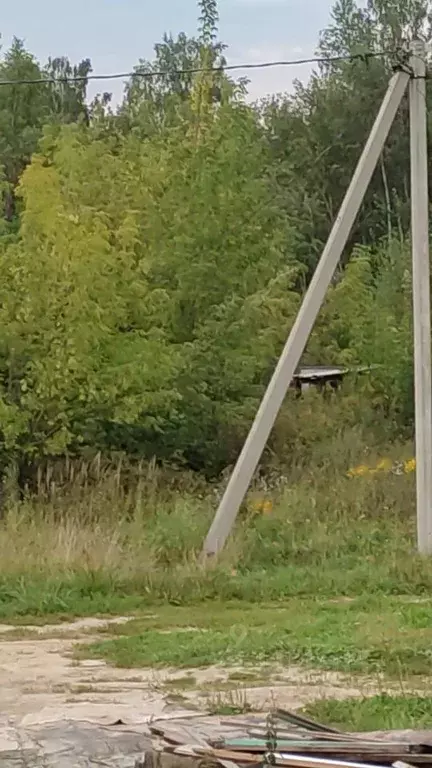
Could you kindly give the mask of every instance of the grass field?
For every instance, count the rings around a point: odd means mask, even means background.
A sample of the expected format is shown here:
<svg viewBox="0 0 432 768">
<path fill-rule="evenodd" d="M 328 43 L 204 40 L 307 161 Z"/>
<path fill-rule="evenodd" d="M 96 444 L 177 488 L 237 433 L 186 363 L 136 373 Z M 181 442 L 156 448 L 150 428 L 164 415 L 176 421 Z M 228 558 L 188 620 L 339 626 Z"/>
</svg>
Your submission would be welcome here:
<svg viewBox="0 0 432 768">
<path fill-rule="evenodd" d="M 270 514 L 242 511 L 235 533 L 217 563 L 203 563 L 200 556 L 202 542 L 216 505 L 214 489 L 207 493 L 173 492 L 170 498 L 150 493 L 127 499 L 107 483 L 80 495 L 77 491 L 48 500 L 34 500 L 15 505 L 1 524 L 0 549 L 0 618 L 135 612 L 154 604 L 191 605 L 213 600 L 241 600 L 255 603 L 287 600 L 294 597 L 318 598 L 371 595 L 430 595 L 432 587 L 432 563 L 415 555 L 414 473 L 400 476 L 385 473 L 348 479 L 340 467 L 320 466 L 294 472 L 283 490 L 276 493 Z"/>
<path fill-rule="evenodd" d="M 110 633 L 122 635 L 80 649 L 85 656 L 102 657 L 117 665 L 140 667 L 198 667 L 216 664 L 233 665 L 269 663 L 309 665 L 314 668 L 336 670 L 346 674 L 360 673 L 405 679 L 430 675 L 432 660 L 432 599 L 421 603 L 376 595 L 355 599 L 351 602 L 293 598 L 276 605 L 214 603 L 196 608 L 156 609 L 150 617 L 139 619 L 122 628 L 110 627 Z"/>
<path fill-rule="evenodd" d="M 406 694 L 405 687 L 425 686 L 432 668 L 432 562 L 415 554 L 415 473 L 395 474 L 384 470 L 347 477 L 348 470 L 355 464 L 378 465 L 383 457 L 405 461 L 413 454 L 411 445 L 394 445 L 380 451 L 367 446 L 363 438 L 351 430 L 340 434 L 327 453 L 321 444 L 307 461 L 292 463 L 281 483 L 257 486 L 251 494 L 225 551 L 217 561 L 202 562 L 201 545 L 216 506 L 219 489 L 187 475 L 167 481 L 167 474 L 152 467 L 140 474 L 139 482 L 125 483 L 120 473 L 87 466 L 63 482 L 44 476 L 37 495 L 24 501 L 10 500 L 0 536 L 0 619 L 17 624 L 56 622 L 74 616 L 132 614 L 137 617 L 126 626 L 109 628 L 105 639 L 76 648 L 76 655 L 103 658 L 118 666 L 190 668 L 218 664 L 260 668 L 264 665 L 295 665 L 392 681 L 401 688 L 399 697 L 379 696 L 356 703 L 318 702 L 309 709 L 319 719 L 351 727 L 401 727 L 431 722 L 431 700 Z"/>
<path fill-rule="evenodd" d="M 351 478 L 345 474 L 355 461 L 377 462 L 379 454 L 365 456 L 350 443 L 320 461 L 292 468 L 281 489 L 255 491 L 239 517 L 236 529 L 219 561 L 203 563 L 200 554 L 203 540 L 217 503 L 217 490 L 183 479 L 184 488 L 166 489 L 156 470 L 131 490 L 124 491 L 117 476 L 107 475 L 93 485 L 76 483 L 19 503 L 14 501 L 1 525 L 0 548 L 0 618 L 43 617 L 135 612 L 156 604 L 193 605 L 211 600 L 255 602 L 284 601 L 292 597 L 323 598 L 370 595 L 430 595 L 432 588 L 432 563 L 415 555 L 414 473 L 400 475 L 384 472 Z M 271 512 L 256 511 L 257 497 L 272 500 Z M 410 446 L 395 446 L 391 449 L 397 459 L 410 456 Z"/>
</svg>

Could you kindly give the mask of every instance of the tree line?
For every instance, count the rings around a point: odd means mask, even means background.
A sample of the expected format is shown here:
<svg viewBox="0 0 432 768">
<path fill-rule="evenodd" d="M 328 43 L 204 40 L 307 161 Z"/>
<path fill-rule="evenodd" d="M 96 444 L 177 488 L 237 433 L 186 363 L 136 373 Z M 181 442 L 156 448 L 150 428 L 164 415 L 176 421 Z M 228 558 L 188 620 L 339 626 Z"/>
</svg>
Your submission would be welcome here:
<svg viewBox="0 0 432 768">
<path fill-rule="evenodd" d="M 47 456 L 79 455 L 84 451 L 118 452 L 176 462 L 214 474 L 234 459 L 245 435 L 315 267 L 388 82 L 397 55 L 416 33 L 431 39 L 432 3 L 425 0 L 368 0 L 366 8 L 355 0 L 336 0 L 329 27 L 320 36 L 318 52 L 324 59 L 386 51 L 384 55 L 320 64 L 307 84 L 296 83 L 292 92 L 249 104 L 246 80 L 236 81 L 223 72 L 226 50 L 219 38 L 217 0 L 200 0 L 197 36 L 166 36 L 155 47 L 154 61 L 140 61 L 136 67 L 152 76 L 130 78 L 121 105 L 113 108 L 109 92 L 88 102 L 86 79 L 92 70 L 89 59 L 74 65 L 62 57 L 41 65 L 17 38 L 0 61 L 0 80 L 52 80 L 56 82 L 0 86 L 0 465 L 14 461 L 32 464 Z M 381 364 L 368 383 L 368 400 L 400 430 L 412 419 L 412 370 L 411 285 L 409 243 L 409 143 L 407 103 L 401 108 L 303 360 L 310 363 Z M 221 67 L 216 72 L 184 73 L 197 67 Z M 428 116 L 432 117 L 432 96 L 428 91 Z"/>
</svg>

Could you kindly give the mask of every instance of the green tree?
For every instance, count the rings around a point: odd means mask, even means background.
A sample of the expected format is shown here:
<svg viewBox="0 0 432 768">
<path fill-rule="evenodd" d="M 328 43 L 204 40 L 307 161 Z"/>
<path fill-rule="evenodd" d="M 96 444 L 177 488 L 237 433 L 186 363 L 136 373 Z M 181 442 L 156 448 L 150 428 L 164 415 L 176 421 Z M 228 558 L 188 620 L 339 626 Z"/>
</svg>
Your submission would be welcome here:
<svg viewBox="0 0 432 768">
<path fill-rule="evenodd" d="M 301 232 L 299 256 L 312 270 L 329 232 L 387 86 L 393 65 L 398 62 L 410 37 L 420 31 L 428 38 L 430 34 L 431 3 L 426 0 L 370 0 L 365 7 L 354 0 L 338 0 L 333 8 L 332 22 L 322 34 L 318 51 L 323 57 L 338 57 L 387 51 L 389 55 L 352 62 L 334 61 L 322 66 L 306 86 L 298 84 L 293 97 L 276 99 L 265 105 L 263 112 L 283 194 L 288 205 L 295 215 Z M 397 117 L 346 251 L 347 256 L 355 243 L 372 244 L 382 237 L 407 232 L 409 225 L 409 157 L 407 104 L 405 100 Z"/>
<path fill-rule="evenodd" d="M 194 466 L 217 468 L 228 460 L 247 424 L 298 302 L 291 290 L 297 268 L 291 254 L 292 233 L 285 214 L 273 203 L 268 155 L 255 112 L 243 104 L 232 102 L 209 114 L 199 144 L 185 123 L 156 134 L 144 142 L 137 135 L 102 137 L 94 126 L 68 126 L 47 130 L 41 147 L 22 177 L 20 192 L 24 205 L 19 243 L 3 245 L 0 297 L 2 331 L 3 430 L 5 450 L 13 445 L 18 455 L 38 456 L 79 450 L 82 445 L 162 456 L 182 456 Z"/>
<path fill-rule="evenodd" d="M 15 199 L 14 190 L 23 171 L 37 147 L 45 124 L 52 121 L 63 122 L 77 121 L 86 118 L 86 78 L 91 68 L 88 60 L 73 68 L 66 58 L 51 60 L 44 69 L 25 48 L 22 41 L 15 38 L 10 49 L 5 54 L 0 64 L 0 79 L 8 81 L 19 81 L 48 80 L 37 85 L 30 82 L 0 86 L 0 167 L 1 171 L 4 214 L 7 221 L 12 222 L 15 215 Z M 84 78 L 81 82 L 74 84 L 60 83 L 55 85 L 47 83 L 49 78 L 63 78 L 77 76 Z"/>
<path fill-rule="evenodd" d="M 196 39 L 165 37 L 152 64 L 141 63 L 151 77 L 132 79 L 118 113 L 110 107 L 108 93 L 86 106 L 86 82 L 91 66 L 86 60 L 75 68 L 63 57 L 42 68 L 17 40 L 4 58 L 0 75 L 11 79 L 48 80 L 39 85 L 3 86 L 0 91 L 0 158 L 7 216 L 14 219 L 17 237 L 0 237 L 0 463 L 16 458 L 21 462 L 88 449 L 175 460 L 214 474 L 236 456 L 299 306 L 301 295 L 332 223 L 388 80 L 391 58 L 383 57 L 364 62 L 331 62 L 313 75 L 307 86 L 297 85 L 293 96 L 269 101 L 259 109 L 246 104 L 243 91 L 220 72 L 224 47 L 218 40 L 216 0 L 199 0 L 200 20 Z M 411 281 L 405 234 L 408 225 L 409 177 L 406 110 L 403 106 L 374 178 L 366 202 L 309 344 L 305 361 L 381 365 L 370 381 L 370 400 L 400 426 L 411 419 Z M 415 29 L 429 35 L 428 4 L 410 0 L 397 18 L 392 13 L 399 0 L 371 0 L 365 9 L 351 0 L 337 1 L 333 21 L 321 38 L 321 53 L 331 57 L 401 45 Z"/>
<path fill-rule="evenodd" d="M 216 0 L 198 0 L 199 21 L 198 36 L 189 38 L 183 31 L 176 37 L 170 34 L 165 34 L 161 43 L 155 45 L 155 57 L 152 62 L 141 60 L 135 70 L 147 76 L 133 77 L 127 85 L 124 100 L 119 113 L 122 129 L 140 131 L 142 136 L 147 136 L 177 122 L 190 111 L 190 97 L 193 92 L 197 93 L 197 83 L 206 81 L 212 104 L 220 103 L 223 92 L 232 93 L 232 83 L 223 73 L 222 69 L 226 62 L 224 55 L 226 46 L 218 40 L 218 13 Z M 214 74 L 198 77 L 196 70 L 201 68 L 215 68 Z"/>
</svg>

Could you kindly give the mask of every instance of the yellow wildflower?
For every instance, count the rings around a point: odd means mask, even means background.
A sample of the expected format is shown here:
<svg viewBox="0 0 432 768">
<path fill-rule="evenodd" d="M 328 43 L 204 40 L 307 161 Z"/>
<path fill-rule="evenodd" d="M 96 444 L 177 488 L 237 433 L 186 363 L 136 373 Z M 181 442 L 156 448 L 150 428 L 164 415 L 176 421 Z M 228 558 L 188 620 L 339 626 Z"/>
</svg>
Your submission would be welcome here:
<svg viewBox="0 0 432 768">
<path fill-rule="evenodd" d="M 391 471 L 396 474 L 400 474 L 404 473 L 406 474 L 414 472 L 416 469 L 416 462 L 415 458 L 393 464 L 389 458 L 382 458 L 377 464 L 375 468 L 368 467 L 367 465 L 360 465 L 349 470 L 347 474 L 350 478 L 369 475 L 373 475 L 379 472 L 389 472 Z"/>
<path fill-rule="evenodd" d="M 263 514 L 267 515 L 271 513 L 273 508 L 273 505 L 271 501 L 269 500 L 266 501 L 265 500 L 262 506 L 262 510 Z"/>
<path fill-rule="evenodd" d="M 263 514 L 267 515 L 270 514 L 273 508 L 273 501 L 260 497 L 259 498 L 255 498 L 250 501 L 249 508 L 256 514 Z"/>
<path fill-rule="evenodd" d="M 406 473 L 410 473 L 415 471 L 416 469 L 416 459 L 414 458 L 404 462 L 404 472 Z"/>
</svg>

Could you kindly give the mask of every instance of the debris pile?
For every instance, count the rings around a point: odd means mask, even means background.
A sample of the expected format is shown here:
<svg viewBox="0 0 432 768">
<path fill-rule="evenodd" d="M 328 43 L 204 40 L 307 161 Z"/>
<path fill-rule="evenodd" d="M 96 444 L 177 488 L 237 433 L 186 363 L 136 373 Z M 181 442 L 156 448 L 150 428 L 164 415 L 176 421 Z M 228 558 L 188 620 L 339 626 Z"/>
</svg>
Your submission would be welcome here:
<svg viewBox="0 0 432 768">
<path fill-rule="evenodd" d="M 374 768 L 378 766 L 398 768 L 432 765 L 432 733 L 411 731 L 362 733 L 347 733 L 325 726 L 284 710 L 277 709 L 266 718 L 250 716 L 217 721 L 213 718 L 165 723 L 153 723 L 150 728 L 154 741 L 154 750 L 171 756 L 195 758 L 203 765 L 211 765 L 232 768 L 258 766 L 280 766 L 288 768 Z"/>
</svg>

